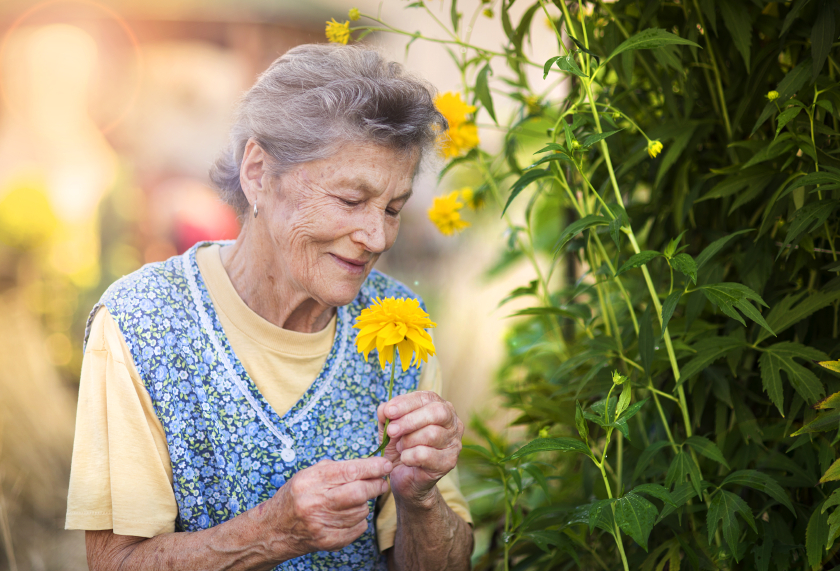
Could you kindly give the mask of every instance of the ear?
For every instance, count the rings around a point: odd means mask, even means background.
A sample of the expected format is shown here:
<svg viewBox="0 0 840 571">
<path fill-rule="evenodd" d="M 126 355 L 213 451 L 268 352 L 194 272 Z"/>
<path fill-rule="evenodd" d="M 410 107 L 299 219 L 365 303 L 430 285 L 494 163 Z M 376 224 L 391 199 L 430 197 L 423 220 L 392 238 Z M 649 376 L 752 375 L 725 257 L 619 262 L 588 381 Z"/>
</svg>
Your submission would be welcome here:
<svg viewBox="0 0 840 571">
<path fill-rule="evenodd" d="M 240 184 L 250 204 L 254 204 L 260 194 L 267 189 L 267 184 L 269 175 L 267 162 L 268 158 L 265 152 L 252 137 L 247 141 L 240 167 Z"/>
</svg>

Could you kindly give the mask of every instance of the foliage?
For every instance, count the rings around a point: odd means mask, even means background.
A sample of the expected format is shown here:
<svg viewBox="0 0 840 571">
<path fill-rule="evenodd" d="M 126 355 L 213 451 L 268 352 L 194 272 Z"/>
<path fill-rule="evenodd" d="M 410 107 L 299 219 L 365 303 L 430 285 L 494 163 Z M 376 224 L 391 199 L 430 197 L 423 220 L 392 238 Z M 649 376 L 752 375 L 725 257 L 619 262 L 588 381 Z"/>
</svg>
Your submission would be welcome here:
<svg viewBox="0 0 840 571">
<path fill-rule="evenodd" d="M 817 569 L 839 560 L 840 508 L 838 337 L 840 188 L 838 4 L 829 0 L 696 0 L 540 1 L 511 10 L 512 0 L 494 4 L 505 35 L 498 51 L 471 46 L 466 21 L 453 0 L 447 24 L 423 1 L 407 5 L 436 17 L 444 39 L 396 29 L 375 18 L 360 34 L 381 29 L 447 44 L 464 78 L 464 95 L 504 131 L 504 144 L 497 155 L 477 148 L 447 165 L 479 173 L 483 184 L 475 191 L 492 199 L 510 227 L 497 270 L 518 259 L 532 264 L 537 279 L 510 294 L 531 302 L 511 328 L 500 387 L 530 439 L 514 444 L 474 423 L 484 442 L 465 448 L 480 489 L 472 506 L 493 535 L 475 556 L 476 569 L 739 569 Z M 546 62 L 531 62 L 525 49 L 531 30 L 546 18 L 557 34 L 557 54 Z M 498 98 L 512 99 L 519 110 L 504 123 Z M 544 81 L 535 83 L 524 70 L 540 68 Z M 569 96 L 556 100 L 556 85 L 568 86 Z"/>
</svg>

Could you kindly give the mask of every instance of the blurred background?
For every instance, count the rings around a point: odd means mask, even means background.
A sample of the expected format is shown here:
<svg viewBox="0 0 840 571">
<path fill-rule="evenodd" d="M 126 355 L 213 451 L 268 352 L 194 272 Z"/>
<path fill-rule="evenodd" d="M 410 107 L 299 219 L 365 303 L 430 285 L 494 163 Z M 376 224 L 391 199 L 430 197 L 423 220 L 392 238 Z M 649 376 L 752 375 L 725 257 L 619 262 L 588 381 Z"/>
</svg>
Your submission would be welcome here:
<svg viewBox="0 0 840 571">
<path fill-rule="evenodd" d="M 324 20 L 344 21 L 351 6 L 373 15 L 381 7 L 375 2 L 264 0 L 51 0 L 43 2 L 3 0 L 0 9 L 0 325 L 0 569 L 86 569 L 82 532 L 64 532 L 63 526 L 85 318 L 108 284 L 141 266 L 182 252 L 198 240 L 235 238 L 239 227 L 235 216 L 208 185 L 207 170 L 225 143 L 235 101 L 274 59 L 296 44 L 324 41 Z M 495 268 L 491 244 L 503 242 L 501 223 L 479 212 L 464 214 L 474 226 L 456 237 L 442 237 L 425 216 L 433 196 L 471 184 L 468 175 L 455 171 L 440 182 L 430 175 L 405 210 L 398 245 L 381 260 L 379 267 L 412 287 L 427 300 L 432 319 L 440 324 L 435 332 L 446 392 L 464 420 L 480 411 L 493 411 L 495 425 L 505 425 L 492 402 L 493 375 L 502 353 L 503 333 L 511 308 L 495 309 L 507 292 L 531 279 L 526 268 Z M 445 91 L 458 89 L 459 78 L 442 47 L 416 41 L 407 52 L 405 36 L 372 35 L 364 39 Z M 382 18 L 399 27 L 435 35 L 434 21 L 394 0 L 382 4 Z M 473 24 L 473 43 L 498 44 L 498 22 L 481 16 Z M 489 119 L 478 117 L 482 145 L 491 149 L 499 141 Z M 480 1 L 462 2 L 465 14 L 472 14 Z M 429 3 L 445 19 L 442 3 Z"/>
</svg>

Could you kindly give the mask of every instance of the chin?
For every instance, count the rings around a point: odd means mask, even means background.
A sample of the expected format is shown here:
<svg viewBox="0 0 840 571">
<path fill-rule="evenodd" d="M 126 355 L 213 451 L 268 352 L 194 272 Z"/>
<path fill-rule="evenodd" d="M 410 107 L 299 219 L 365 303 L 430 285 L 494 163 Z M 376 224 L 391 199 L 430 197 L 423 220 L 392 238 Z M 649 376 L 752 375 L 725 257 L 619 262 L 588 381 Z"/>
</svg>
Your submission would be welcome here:
<svg viewBox="0 0 840 571">
<path fill-rule="evenodd" d="M 355 299 L 359 292 L 364 281 L 364 278 L 350 280 L 346 279 L 336 279 L 330 282 L 320 296 L 319 296 L 326 305 L 337 307 L 347 305 Z"/>
</svg>

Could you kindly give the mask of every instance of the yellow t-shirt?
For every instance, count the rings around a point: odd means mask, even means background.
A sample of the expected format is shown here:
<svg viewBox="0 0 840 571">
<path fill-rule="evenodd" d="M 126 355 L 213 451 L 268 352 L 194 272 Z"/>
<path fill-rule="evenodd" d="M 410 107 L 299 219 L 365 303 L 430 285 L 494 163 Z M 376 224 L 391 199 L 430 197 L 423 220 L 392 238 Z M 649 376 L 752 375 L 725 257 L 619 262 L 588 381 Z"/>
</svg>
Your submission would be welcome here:
<svg viewBox="0 0 840 571">
<path fill-rule="evenodd" d="M 123 337 L 108 310 L 102 307 L 93 320 L 83 361 L 65 529 L 103 530 L 112 528 L 115 534 L 148 537 L 173 532 L 178 510 L 172 486 L 172 470 L 164 431 Z M 267 401 L 281 416 L 297 402 L 319 374 L 331 349 L 336 329 L 335 316 L 324 330 L 311 334 L 290 331 L 273 325 L 248 308 L 236 292 L 222 264 L 218 244 L 197 250 L 196 261 L 231 346 L 245 369 Z M 397 526 L 396 507 L 392 495 L 385 494 L 376 523 L 379 548 L 383 551 L 393 545 Z M 453 471 L 436 484 L 445 501 L 456 514 L 472 524 L 469 508 L 459 489 L 457 471 Z M 421 372 L 418 389 L 441 392 L 441 379 L 436 360 L 431 358 Z"/>
</svg>

